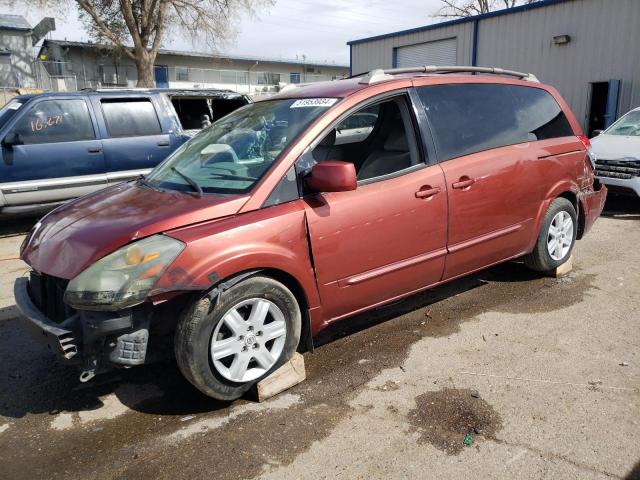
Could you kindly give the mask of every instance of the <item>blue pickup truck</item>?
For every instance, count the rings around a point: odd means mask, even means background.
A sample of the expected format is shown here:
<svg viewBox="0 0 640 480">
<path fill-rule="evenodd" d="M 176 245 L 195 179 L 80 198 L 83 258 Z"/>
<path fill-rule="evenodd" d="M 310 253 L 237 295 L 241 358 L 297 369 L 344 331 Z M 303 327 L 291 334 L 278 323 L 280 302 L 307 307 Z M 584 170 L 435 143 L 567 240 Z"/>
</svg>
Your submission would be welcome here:
<svg viewBox="0 0 640 480">
<path fill-rule="evenodd" d="M 146 173 L 202 128 L 251 101 L 247 96 L 230 91 L 210 90 L 133 89 L 129 90 L 93 90 L 68 93 L 49 93 L 22 95 L 15 97 L 0 110 L 0 217 L 40 213 L 68 200 L 92 192 L 108 185 L 130 179 Z"/>
</svg>

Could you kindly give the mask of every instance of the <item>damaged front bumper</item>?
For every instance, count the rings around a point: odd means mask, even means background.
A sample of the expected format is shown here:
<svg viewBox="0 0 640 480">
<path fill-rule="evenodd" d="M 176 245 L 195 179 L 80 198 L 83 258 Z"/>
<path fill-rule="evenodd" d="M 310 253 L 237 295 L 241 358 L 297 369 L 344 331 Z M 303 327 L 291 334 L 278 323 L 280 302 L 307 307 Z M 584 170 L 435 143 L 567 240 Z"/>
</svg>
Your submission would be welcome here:
<svg viewBox="0 0 640 480">
<path fill-rule="evenodd" d="M 149 336 L 149 325 L 150 313 L 141 307 L 115 312 L 105 312 L 74 310 L 65 318 L 58 322 L 51 319 L 41 310 L 42 302 L 37 303 L 32 291 L 41 292 L 41 288 L 31 288 L 30 280 L 23 277 L 16 280 L 14 286 L 14 293 L 16 304 L 23 317 L 23 323 L 33 335 L 35 339 L 66 362 L 80 366 L 83 371 L 80 380 L 87 381 L 97 373 L 117 367 L 128 367 L 145 363 Z M 38 279 L 38 275 L 33 272 L 32 279 Z"/>
</svg>

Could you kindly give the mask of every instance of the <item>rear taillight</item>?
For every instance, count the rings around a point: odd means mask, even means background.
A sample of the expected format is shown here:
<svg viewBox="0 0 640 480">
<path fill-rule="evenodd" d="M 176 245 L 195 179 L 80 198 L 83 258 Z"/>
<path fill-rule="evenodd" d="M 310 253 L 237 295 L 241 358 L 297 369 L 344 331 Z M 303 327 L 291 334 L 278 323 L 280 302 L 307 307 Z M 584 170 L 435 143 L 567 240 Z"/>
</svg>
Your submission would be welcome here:
<svg viewBox="0 0 640 480">
<path fill-rule="evenodd" d="M 585 147 L 585 148 L 590 149 L 591 147 L 592 146 L 589 138 L 583 135 L 577 135 L 578 138 Z"/>
<path fill-rule="evenodd" d="M 585 168 L 588 164 L 591 170 L 591 173 L 594 173 L 596 169 L 596 160 L 595 156 L 592 151 L 592 146 L 591 142 L 589 138 L 583 135 L 578 135 L 577 137 L 584 146 L 587 154 L 585 158 Z"/>
</svg>

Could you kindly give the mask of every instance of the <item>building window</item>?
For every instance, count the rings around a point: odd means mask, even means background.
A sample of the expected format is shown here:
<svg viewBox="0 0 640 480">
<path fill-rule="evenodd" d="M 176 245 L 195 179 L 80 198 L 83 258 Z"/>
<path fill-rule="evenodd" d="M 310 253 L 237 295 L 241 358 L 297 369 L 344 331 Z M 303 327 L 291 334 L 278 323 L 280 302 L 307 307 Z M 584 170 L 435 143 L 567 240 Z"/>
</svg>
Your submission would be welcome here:
<svg viewBox="0 0 640 480">
<path fill-rule="evenodd" d="M 237 82 L 237 72 L 233 70 L 222 70 L 221 73 L 221 82 L 227 84 L 236 84 Z"/>
<path fill-rule="evenodd" d="M 280 74 L 272 72 L 259 72 L 257 75 L 257 83 L 261 85 L 277 85 L 280 81 Z"/>
<path fill-rule="evenodd" d="M 291 74 L 290 72 L 290 83 L 295 84 L 299 84 L 301 80 L 301 74 L 292 72 Z"/>
<path fill-rule="evenodd" d="M 189 68 L 185 67 L 175 67 L 176 79 L 176 81 L 189 81 Z"/>
</svg>

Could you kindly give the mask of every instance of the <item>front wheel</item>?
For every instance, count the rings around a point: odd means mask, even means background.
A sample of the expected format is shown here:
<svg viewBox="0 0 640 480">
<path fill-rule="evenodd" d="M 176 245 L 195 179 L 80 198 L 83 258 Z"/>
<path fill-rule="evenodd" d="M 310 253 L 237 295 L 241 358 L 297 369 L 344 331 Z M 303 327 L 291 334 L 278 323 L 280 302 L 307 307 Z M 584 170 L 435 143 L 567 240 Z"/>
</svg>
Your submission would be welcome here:
<svg viewBox="0 0 640 480">
<path fill-rule="evenodd" d="M 575 208 L 571 202 L 564 198 L 557 198 L 551 204 L 543 220 L 540 233 L 533 252 L 525 257 L 525 263 L 529 268 L 541 272 L 548 272 L 565 263 L 570 257 L 575 243 L 577 232 L 577 214 Z"/>
<path fill-rule="evenodd" d="M 175 348 L 177 363 L 182 373 L 191 383 L 208 396 L 222 400 L 234 400 L 243 395 L 251 386 L 286 362 L 295 352 L 299 342 L 301 326 L 301 313 L 296 298 L 285 286 L 271 278 L 256 276 L 245 280 L 235 285 L 221 295 L 218 303 L 211 309 L 211 299 L 205 297 L 197 301 L 185 312 L 176 329 Z"/>
</svg>

